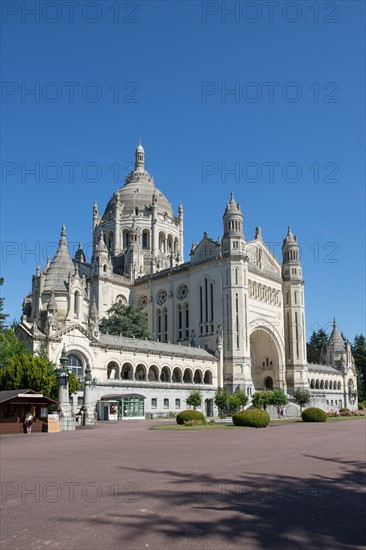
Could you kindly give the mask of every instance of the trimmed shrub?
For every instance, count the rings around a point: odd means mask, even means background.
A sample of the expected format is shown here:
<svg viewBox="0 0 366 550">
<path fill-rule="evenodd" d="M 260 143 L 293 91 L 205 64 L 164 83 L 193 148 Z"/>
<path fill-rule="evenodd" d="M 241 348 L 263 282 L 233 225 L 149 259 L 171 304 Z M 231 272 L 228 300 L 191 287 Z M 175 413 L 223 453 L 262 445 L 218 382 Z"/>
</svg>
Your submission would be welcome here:
<svg viewBox="0 0 366 550">
<path fill-rule="evenodd" d="M 349 409 L 345 407 L 341 408 L 339 410 L 340 413 L 345 413 L 349 412 Z"/>
<path fill-rule="evenodd" d="M 205 416 L 201 413 L 199 411 L 193 410 L 185 410 L 177 414 L 176 419 L 177 424 L 183 425 L 184 423 L 188 421 L 195 420 L 205 421 Z"/>
<path fill-rule="evenodd" d="M 327 415 L 324 410 L 315 407 L 311 407 L 306 409 L 302 412 L 302 420 L 305 422 L 326 422 L 327 418 Z"/>
<path fill-rule="evenodd" d="M 358 405 L 358 410 L 362 410 L 365 409 L 365 406 L 363 402 L 359 402 Z"/>
<path fill-rule="evenodd" d="M 268 413 L 261 409 L 248 409 L 250 410 L 240 411 L 234 414 L 232 418 L 234 425 L 239 426 L 243 426 L 254 427 L 258 428 L 267 427 L 270 421 L 270 417 Z"/>
</svg>

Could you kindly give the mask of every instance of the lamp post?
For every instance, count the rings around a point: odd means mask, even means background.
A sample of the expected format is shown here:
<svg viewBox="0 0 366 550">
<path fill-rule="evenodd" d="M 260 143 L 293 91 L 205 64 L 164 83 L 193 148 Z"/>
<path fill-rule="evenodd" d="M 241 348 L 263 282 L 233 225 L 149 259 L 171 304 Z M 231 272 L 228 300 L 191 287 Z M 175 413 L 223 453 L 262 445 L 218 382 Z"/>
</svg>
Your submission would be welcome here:
<svg viewBox="0 0 366 550">
<path fill-rule="evenodd" d="M 92 400 L 91 391 L 97 382 L 96 378 L 92 378 L 90 365 L 87 363 L 84 376 L 79 377 L 79 381 L 83 384 L 84 388 L 84 401 L 83 405 L 82 410 L 85 415 L 83 425 L 91 425 L 96 423 L 95 414 L 95 405 Z"/>
<path fill-rule="evenodd" d="M 66 431 L 75 430 L 75 422 L 72 413 L 72 409 L 69 400 L 69 379 L 72 372 L 72 368 L 68 366 L 68 359 L 65 345 L 64 344 L 60 359 L 60 367 L 55 368 L 55 373 L 58 379 L 58 396 L 60 420 L 60 431 Z"/>
</svg>

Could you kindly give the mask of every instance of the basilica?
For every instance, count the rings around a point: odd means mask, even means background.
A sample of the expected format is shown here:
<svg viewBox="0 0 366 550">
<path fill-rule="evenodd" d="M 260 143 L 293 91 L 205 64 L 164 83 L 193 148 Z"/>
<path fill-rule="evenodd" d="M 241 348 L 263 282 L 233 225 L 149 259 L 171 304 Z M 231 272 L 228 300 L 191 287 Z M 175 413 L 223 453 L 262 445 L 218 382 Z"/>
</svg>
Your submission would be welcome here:
<svg viewBox="0 0 366 550">
<path fill-rule="evenodd" d="M 68 250 L 66 228 L 62 227 L 58 250 L 42 269 L 38 266 L 32 281 L 32 292 L 24 298 L 22 319 L 17 332 L 35 354 L 42 345 L 51 360 L 59 364 L 62 348 L 66 349 L 69 365 L 82 380 L 87 369 L 92 372 L 91 406 L 94 417 L 107 420 L 126 417 L 141 418 L 178 412 L 186 407 L 185 400 L 192 389 L 199 389 L 203 396 L 202 411 L 209 416 L 215 415 L 214 395 L 219 387 L 232 392 L 241 387 L 250 396 L 262 387 L 283 389 L 290 395 L 297 388 L 309 389 L 314 403 L 322 407 L 357 407 L 356 371 L 349 343 L 344 342 L 335 323 L 321 364 L 308 364 L 306 354 L 305 305 L 303 272 L 299 257 L 299 243 L 289 227 L 284 236 L 281 261 L 274 256 L 263 240 L 260 226 L 256 227 L 254 240 L 246 240 L 243 229 L 244 219 L 240 205 L 232 193 L 223 210 L 222 237 L 215 240 L 205 233 L 200 241 L 191 246 L 188 262 L 184 260 L 184 211 L 181 203 L 176 213 L 145 167 L 145 153 L 141 143 L 136 149 L 134 170 L 128 175 L 123 186 L 114 193 L 103 212 L 94 204 L 92 211 L 93 256 L 88 263 L 81 245 L 72 259 Z M 100 333 L 99 323 L 115 302 L 137 305 L 146 316 L 154 341 Z M 83 391 L 72 397 L 75 410 L 83 404 Z"/>
</svg>

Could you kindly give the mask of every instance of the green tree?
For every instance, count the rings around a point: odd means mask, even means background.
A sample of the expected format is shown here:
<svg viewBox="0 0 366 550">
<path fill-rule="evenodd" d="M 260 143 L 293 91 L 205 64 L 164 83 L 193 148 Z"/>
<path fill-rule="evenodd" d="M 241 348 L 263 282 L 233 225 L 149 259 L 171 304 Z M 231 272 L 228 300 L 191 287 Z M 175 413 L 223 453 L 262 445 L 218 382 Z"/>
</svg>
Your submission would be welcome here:
<svg viewBox="0 0 366 550">
<path fill-rule="evenodd" d="M 273 389 L 270 393 L 269 397 L 268 398 L 268 404 L 272 405 L 276 407 L 278 416 L 280 416 L 281 407 L 285 406 L 288 402 L 288 399 L 283 389 Z"/>
<path fill-rule="evenodd" d="M 219 410 L 220 417 L 222 417 L 224 414 L 225 409 L 229 406 L 229 395 L 227 391 L 225 390 L 218 390 L 215 394 L 214 401 Z"/>
<path fill-rule="evenodd" d="M 311 400 L 311 394 L 309 390 L 299 388 L 294 391 L 293 395 L 295 403 L 299 405 L 300 407 L 300 414 L 302 413 L 303 407 L 309 404 Z"/>
<path fill-rule="evenodd" d="M 138 307 L 134 304 L 128 305 L 124 305 L 120 303 L 116 303 L 107 311 L 108 317 L 103 318 L 100 323 L 99 326 L 102 333 L 114 335 L 120 335 L 131 338 L 148 339 L 152 341 L 153 337 L 148 328 L 148 322 L 146 317 Z"/>
<path fill-rule="evenodd" d="M 317 331 L 314 330 L 307 345 L 307 361 L 310 363 L 321 363 L 321 358 L 322 352 L 324 348 L 328 341 L 328 337 L 326 332 L 322 328 Z"/>
<path fill-rule="evenodd" d="M 228 406 L 232 414 L 238 411 L 240 407 L 240 402 L 239 398 L 235 392 L 233 394 L 229 394 L 228 399 Z"/>
<path fill-rule="evenodd" d="M 266 410 L 267 406 L 269 403 L 269 399 L 272 392 L 268 390 L 264 389 L 262 391 L 254 393 L 252 396 L 252 403 L 254 407 L 259 408 Z"/>
<path fill-rule="evenodd" d="M 3 313 L 3 309 L 4 299 L 3 297 L 0 297 L 0 332 L 3 332 L 5 329 L 5 320 L 8 316 L 8 314 Z M 0 288 L 4 283 L 4 278 L 2 277 L 0 277 Z"/>
<path fill-rule="evenodd" d="M 28 354 L 31 355 L 31 353 L 24 343 L 17 338 L 13 330 L 6 330 L 0 333 L 0 368 L 6 366 L 10 358 L 14 355 Z"/>
<path fill-rule="evenodd" d="M 197 390 L 192 390 L 186 400 L 187 405 L 192 406 L 193 406 L 194 410 L 196 410 L 196 407 L 200 407 L 202 403 L 202 396 L 201 392 Z"/>
<path fill-rule="evenodd" d="M 355 363 L 357 369 L 358 379 L 358 397 L 359 401 L 364 401 L 366 398 L 366 341 L 364 336 L 361 334 L 355 336 L 354 341 L 352 347 L 352 351 Z"/>
<path fill-rule="evenodd" d="M 72 372 L 69 378 L 69 396 L 78 391 L 79 391 L 80 387 L 81 387 L 76 375 L 74 372 Z"/>
<path fill-rule="evenodd" d="M 14 355 L 9 358 L 7 365 L 0 369 L 0 385 L 3 390 L 20 389 L 31 389 L 52 398 L 57 399 L 58 387 L 57 378 L 54 372 L 50 372 L 50 366 L 49 362 L 39 357 L 35 357 L 28 353 L 24 353 L 20 355 Z"/>
<path fill-rule="evenodd" d="M 249 399 L 247 394 L 246 393 L 242 388 L 238 388 L 235 392 L 234 394 L 236 397 L 238 401 L 240 410 L 243 409 L 248 402 Z"/>
</svg>

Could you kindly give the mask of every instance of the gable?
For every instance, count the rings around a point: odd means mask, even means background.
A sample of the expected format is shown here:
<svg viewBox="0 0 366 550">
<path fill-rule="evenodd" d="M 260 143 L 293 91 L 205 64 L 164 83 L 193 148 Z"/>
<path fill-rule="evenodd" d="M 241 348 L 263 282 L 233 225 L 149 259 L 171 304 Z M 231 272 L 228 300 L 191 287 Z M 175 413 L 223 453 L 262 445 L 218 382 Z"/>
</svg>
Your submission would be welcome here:
<svg viewBox="0 0 366 550">
<path fill-rule="evenodd" d="M 221 253 L 221 244 L 217 241 L 211 240 L 206 234 L 198 245 L 192 246 L 191 254 L 191 263 L 195 264 L 198 263 L 207 261 L 219 257 Z"/>
<path fill-rule="evenodd" d="M 69 326 L 61 330 L 57 333 L 57 338 L 59 338 L 67 334 L 73 334 L 73 337 L 77 336 L 78 334 L 92 342 L 96 343 L 101 344 L 100 340 L 95 337 L 87 330 L 82 326 L 79 324 L 75 324 L 70 326 Z"/>
<path fill-rule="evenodd" d="M 247 243 L 246 252 L 249 259 L 249 268 L 259 271 L 265 274 L 271 275 L 277 277 L 281 277 L 281 265 L 275 257 L 269 248 L 260 240 L 256 239 Z"/>
</svg>

